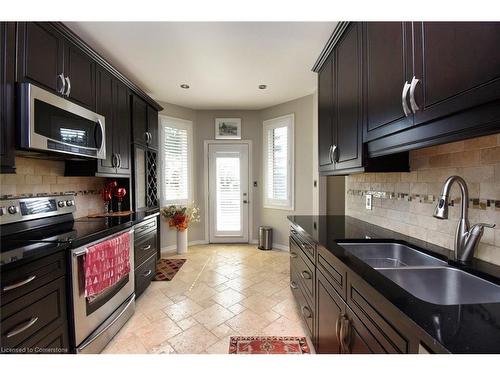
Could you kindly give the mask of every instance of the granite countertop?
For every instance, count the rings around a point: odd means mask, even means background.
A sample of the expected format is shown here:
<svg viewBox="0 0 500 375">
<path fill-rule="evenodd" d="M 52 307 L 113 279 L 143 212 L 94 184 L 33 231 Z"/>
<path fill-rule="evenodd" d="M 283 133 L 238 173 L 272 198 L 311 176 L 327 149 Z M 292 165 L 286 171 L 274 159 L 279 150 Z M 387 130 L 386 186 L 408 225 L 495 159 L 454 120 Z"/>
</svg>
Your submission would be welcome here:
<svg viewBox="0 0 500 375">
<path fill-rule="evenodd" d="M 49 227 L 45 227 L 38 230 L 34 230 L 19 238 L 19 236 L 1 236 L 0 267 L 3 271 L 17 267 L 23 264 L 52 254 L 57 252 L 70 250 L 111 235 L 120 231 L 131 227 L 145 220 L 159 216 L 159 209 L 154 210 L 136 212 L 129 215 L 120 217 L 98 218 L 79 218 L 73 221 L 66 221 Z M 46 239 L 53 236 L 60 236 L 65 239 L 56 244 L 47 242 L 38 242 L 39 239 Z"/>
<path fill-rule="evenodd" d="M 289 221 L 304 230 L 311 238 L 338 258 L 349 268 L 360 276 L 443 347 L 453 353 L 500 353 L 500 303 L 456 305 L 437 305 L 420 300 L 338 245 L 339 242 L 370 242 L 393 241 L 413 246 L 424 252 L 444 260 L 452 258 L 453 252 L 449 250 L 363 221 L 349 216 L 288 216 Z M 480 260 L 476 259 L 469 265 L 463 266 L 448 260 L 449 265 L 459 268 L 500 285 L 500 267 Z"/>
</svg>

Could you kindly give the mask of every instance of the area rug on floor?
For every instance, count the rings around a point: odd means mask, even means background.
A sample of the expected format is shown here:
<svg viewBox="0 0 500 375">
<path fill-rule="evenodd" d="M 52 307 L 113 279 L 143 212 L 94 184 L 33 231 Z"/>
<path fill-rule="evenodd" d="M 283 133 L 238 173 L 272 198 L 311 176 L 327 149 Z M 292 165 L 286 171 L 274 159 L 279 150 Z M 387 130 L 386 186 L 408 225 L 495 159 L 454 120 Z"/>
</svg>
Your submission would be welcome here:
<svg viewBox="0 0 500 375">
<path fill-rule="evenodd" d="M 186 259 L 163 259 L 163 258 L 158 261 L 156 268 L 156 273 L 153 281 L 169 281 L 173 279 L 176 274 L 182 266 L 186 261 Z"/>
<path fill-rule="evenodd" d="M 229 354 L 311 354 L 305 337 L 270 336 L 252 336 L 248 337 L 242 336 L 230 336 Z"/>
</svg>

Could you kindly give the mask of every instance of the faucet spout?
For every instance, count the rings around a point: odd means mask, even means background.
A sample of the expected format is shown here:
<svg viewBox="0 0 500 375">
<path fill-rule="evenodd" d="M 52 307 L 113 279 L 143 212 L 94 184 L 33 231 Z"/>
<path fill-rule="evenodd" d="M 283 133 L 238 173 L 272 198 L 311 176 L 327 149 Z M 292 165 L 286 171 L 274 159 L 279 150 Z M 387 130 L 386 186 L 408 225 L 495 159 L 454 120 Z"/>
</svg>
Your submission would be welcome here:
<svg viewBox="0 0 500 375">
<path fill-rule="evenodd" d="M 448 219 L 448 212 L 449 198 L 452 185 L 456 183 L 459 185 L 461 193 L 461 213 L 460 218 L 463 219 L 468 220 L 468 202 L 469 198 L 468 193 L 468 189 L 465 180 L 459 176 L 450 176 L 445 182 L 443 186 L 440 198 L 434 212 L 433 216 L 439 219 Z"/>
</svg>

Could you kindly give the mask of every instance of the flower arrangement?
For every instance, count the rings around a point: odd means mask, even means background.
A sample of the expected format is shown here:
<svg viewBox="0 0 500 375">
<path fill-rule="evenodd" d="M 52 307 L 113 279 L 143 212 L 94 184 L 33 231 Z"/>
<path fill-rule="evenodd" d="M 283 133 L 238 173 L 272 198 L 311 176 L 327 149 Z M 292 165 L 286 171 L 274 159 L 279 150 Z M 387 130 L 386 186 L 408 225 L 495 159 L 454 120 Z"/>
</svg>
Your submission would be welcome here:
<svg viewBox="0 0 500 375">
<path fill-rule="evenodd" d="M 160 214 L 168 221 L 169 227 L 175 227 L 179 231 L 183 231 L 187 229 L 190 223 L 200 222 L 199 207 L 193 203 L 193 204 L 186 206 L 179 206 L 171 205 L 162 209 Z"/>
</svg>

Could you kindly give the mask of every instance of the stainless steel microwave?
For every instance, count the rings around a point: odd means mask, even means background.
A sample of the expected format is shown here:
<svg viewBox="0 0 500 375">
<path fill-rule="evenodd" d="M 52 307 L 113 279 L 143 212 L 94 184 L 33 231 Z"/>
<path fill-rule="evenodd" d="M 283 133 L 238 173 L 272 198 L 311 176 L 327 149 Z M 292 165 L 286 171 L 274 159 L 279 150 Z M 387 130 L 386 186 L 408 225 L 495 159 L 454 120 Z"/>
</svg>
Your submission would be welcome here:
<svg viewBox="0 0 500 375">
<path fill-rule="evenodd" d="M 31 151 L 47 151 L 78 156 L 87 158 L 106 159 L 105 140 L 105 121 L 104 117 L 55 94 L 28 83 L 21 83 L 19 89 L 19 142 L 20 148 Z"/>
</svg>

